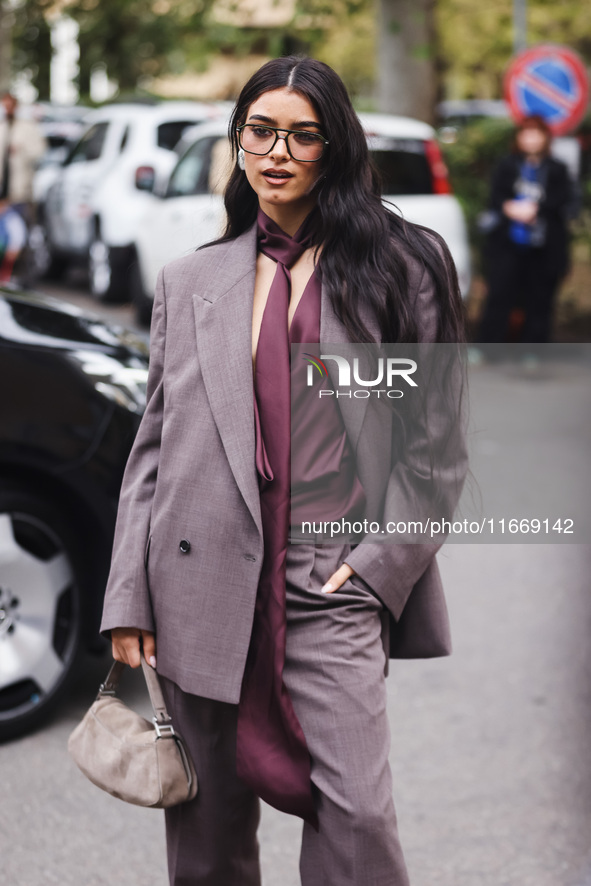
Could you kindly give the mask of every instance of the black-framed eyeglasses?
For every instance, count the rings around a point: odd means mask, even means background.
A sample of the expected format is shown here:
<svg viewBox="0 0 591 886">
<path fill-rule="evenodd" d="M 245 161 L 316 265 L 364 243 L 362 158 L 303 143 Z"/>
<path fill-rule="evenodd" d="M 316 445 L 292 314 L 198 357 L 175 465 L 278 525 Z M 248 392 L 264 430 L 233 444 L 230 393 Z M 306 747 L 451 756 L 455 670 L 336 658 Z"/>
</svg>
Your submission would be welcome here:
<svg viewBox="0 0 591 886">
<path fill-rule="evenodd" d="M 269 154 L 279 138 L 283 138 L 288 152 L 292 159 L 301 162 L 315 162 L 321 159 L 329 142 L 322 135 L 309 131 L 289 130 L 258 124 L 243 124 L 237 128 L 239 145 L 245 152 L 261 156 Z"/>
</svg>

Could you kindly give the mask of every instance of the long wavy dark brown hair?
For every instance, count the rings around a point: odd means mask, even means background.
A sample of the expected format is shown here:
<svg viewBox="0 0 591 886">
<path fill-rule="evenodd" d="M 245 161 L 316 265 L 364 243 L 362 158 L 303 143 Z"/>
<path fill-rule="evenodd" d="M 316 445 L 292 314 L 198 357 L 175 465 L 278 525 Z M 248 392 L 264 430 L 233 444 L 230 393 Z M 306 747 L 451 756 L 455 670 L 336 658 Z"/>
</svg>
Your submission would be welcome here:
<svg viewBox="0 0 591 886">
<path fill-rule="evenodd" d="M 438 342 L 459 342 L 464 340 L 463 307 L 454 263 L 442 238 L 419 225 L 406 222 L 382 203 L 379 178 L 371 161 L 365 135 L 343 82 L 329 66 L 312 58 L 291 56 L 272 60 L 261 67 L 243 87 L 231 117 L 229 132 L 235 162 L 239 148 L 236 127 L 245 121 L 250 105 L 265 92 L 286 87 L 309 99 L 319 116 L 322 132 L 330 143 L 322 162 L 322 176 L 316 188 L 318 210 L 313 242 L 322 245 L 321 264 L 323 280 L 334 310 L 353 342 L 373 341 L 363 322 L 360 306 L 366 305 L 377 318 L 384 342 L 413 342 L 420 337 L 416 316 L 409 299 L 406 255 L 415 256 L 434 280 L 438 310 Z M 259 199 L 236 161 L 225 192 L 227 225 L 220 242 L 237 237 L 255 223 Z"/>
</svg>

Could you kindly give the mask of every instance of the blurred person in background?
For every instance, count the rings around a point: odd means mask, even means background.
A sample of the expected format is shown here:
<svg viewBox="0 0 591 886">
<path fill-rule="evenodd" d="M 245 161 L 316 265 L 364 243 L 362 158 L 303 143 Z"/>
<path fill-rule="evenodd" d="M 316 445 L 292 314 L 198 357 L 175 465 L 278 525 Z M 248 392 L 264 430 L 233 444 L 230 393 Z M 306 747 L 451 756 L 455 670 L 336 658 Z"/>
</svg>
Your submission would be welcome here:
<svg viewBox="0 0 591 886">
<path fill-rule="evenodd" d="M 0 200 L 0 283 L 4 284 L 11 280 L 14 266 L 27 242 L 27 229 L 21 214 L 5 200 Z"/>
<path fill-rule="evenodd" d="M 1 99 L 5 116 L 0 121 L 0 199 L 8 203 L 19 213 L 29 226 L 33 221 L 33 179 L 37 166 L 47 147 L 46 141 L 36 121 L 32 119 L 28 119 L 18 114 L 18 100 L 9 92 L 5 92 Z"/>
<path fill-rule="evenodd" d="M 550 156 L 552 133 L 547 123 L 540 115 L 525 117 L 516 130 L 512 153 L 501 160 L 493 175 L 489 206 L 482 229 L 486 234 L 484 257 L 488 291 L 478 339 L 482 342 L 506 342 L 510 336 L 510 322 L 515 309 L 522 310 L 523 322 L 520 339 L 525 343 L 548 343 L 551 338 L 553 310 L 558 287 L 569 266 L 568 218 L 573 199 L 573 191 L 566 166 Z"/>
</svg>

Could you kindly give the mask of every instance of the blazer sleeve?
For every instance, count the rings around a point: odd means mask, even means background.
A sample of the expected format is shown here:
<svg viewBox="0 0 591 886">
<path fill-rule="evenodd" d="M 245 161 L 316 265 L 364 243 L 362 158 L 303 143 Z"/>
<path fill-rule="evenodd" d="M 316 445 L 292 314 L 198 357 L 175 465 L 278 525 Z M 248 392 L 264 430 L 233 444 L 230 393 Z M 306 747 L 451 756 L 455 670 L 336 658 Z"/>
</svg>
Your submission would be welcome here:
<svg viewBox="0 0 591 886">
<path fill-rule="evenodd" d="M 569 207 L 573 204 L 575 199 L 573 187 L 570 180 L 567 168 L 563 163 L 553 160 L 549 164 L 548 180 L 544 197 L 540 204 L 539 211 L 541 215 L 554 215 L 563 223 L 567 218 Z"/>
<path fill-rule="evenodd" d="M 493 173 L 490 192 L 489 207 L 502 213 L 502 207 L 505 202 L 515 198 L 514 187 L 515 181 L 519 173 L 519 165 L 514 156 L 507 156 L 500 161 Z"/>
<path fill-rule="evenodd" d="M 146 408 L 125 469 L 121 490 L 115 532 L 111 566 L 106 591 L 100 631 L 104 634 L 117 627 L 133 627 L 154 632 L 154 623 L 150 600 L 146 569 L 152 506 L 158 469 L 163 417 L 164 389 L 164 365 L 166 322 L 166 305 L 164 279 L 161 270 L 156 287 L 150 335 L 150 356 Z"/>
<path fill-rule="evenodd" d="M 429 464 L 429 447 L 442 456 L 438 464 L 438 481 L 443 493 L 437 512 L 450 519 L 459 498 L 467 469 L 467 452 L 459 401 L 457 412 L 451 421 L 444 413 L 435 413 L 436 421 L 429 424 L 429 438 L 422 434 L 417 437 L 402 460 L 395 462 L 389 478 L 385 497 L 383 524 L 404 514 L 412 514 L 429 510 L 431 493 L 426 492 L 424 501 L 420 501 L 421 490 L 429 487 L 424 482 L 425 464 Z M 443 542 L 396 544 L 385 542 L 380 534 L 380 542 L 374 542 L 368 537 L 354 548 L 346 558 L 346 562 L 372 589 L 381 599 L 388 601 L 388 607 L 396 619 L 400 617 L 412 590 L 432 561 Z M 420 342 L 433 342 L 437 340 L 438 316 L 434 284 L 429 272 L 425 270 L 420 281 L 415 303 L 420 321 Z M 461 396 L 462 380 L 458 378 L 458 390 Z"/>
</svg>

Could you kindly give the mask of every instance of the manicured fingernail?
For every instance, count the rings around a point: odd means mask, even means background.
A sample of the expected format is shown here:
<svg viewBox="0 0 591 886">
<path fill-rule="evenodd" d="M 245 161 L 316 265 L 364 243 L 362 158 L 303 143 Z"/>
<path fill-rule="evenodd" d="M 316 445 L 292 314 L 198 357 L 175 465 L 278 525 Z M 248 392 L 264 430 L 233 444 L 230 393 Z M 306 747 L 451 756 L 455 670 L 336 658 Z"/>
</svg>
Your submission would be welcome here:
<svg viewBox="0 0 591 886">
<path fill-rule="evenodd" d="M 149 660 L 149 664 L 155 669 L 156 667 L 156 660 L 154 656 L 150 656 Z"/>
<path fill-rule="evenodd" d="M 321 592 L 326 594 L 332 592 L 334 589 L 332 584 L 328 583 L 327 583 L 321 588 Z"/>
</svg>

